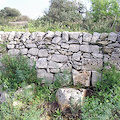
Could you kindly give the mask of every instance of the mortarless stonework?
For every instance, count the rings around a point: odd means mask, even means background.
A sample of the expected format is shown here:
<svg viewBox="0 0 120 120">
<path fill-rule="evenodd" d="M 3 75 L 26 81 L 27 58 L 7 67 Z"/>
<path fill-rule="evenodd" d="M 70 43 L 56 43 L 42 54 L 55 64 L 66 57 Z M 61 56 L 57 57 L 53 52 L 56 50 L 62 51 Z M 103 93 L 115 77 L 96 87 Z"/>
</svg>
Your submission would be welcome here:
<svg viewBox="0 0 120 120">
<path fill-rule="evenodd" d="M 57 32 L 48 31 L 47 33 L 41 32 L 32 32 L 34 33 L 26 32 L 6 32 L 0 31 L 0 41 L 1 43 L 6 42 L 7 44 L 7 48 L 8 54 L 12 55 L 12 56 L 20 54 L 22 54 L 32 60 L 36 61 L 36 67 L 38 74 L 39 79 L 40 78 L 44 76 L 47 81 L 51 83 L 55 80 L 55 74 L 60 71 L 61 73 L 66 69 L 71 71 L 72 73 L 73 81 L 75 85 L 78 83 L 82 84 L 85 86 L 90 86 L 91 82 L 93 86 L 97 80 L 96 71 L 102 69 L 104 63 L 109 62 L 116 65 L 119 70 L 120 70 L 120 49 L 119 34 L 112 32 L 108 34 L 109 33 L 100 33 L 94 32 L 93 35 L 89 33 L 81 32 L 70 32 L 66 31 L 62 32 L 56 31 Z M 2 50 L 0 50 L 0 54 L 2 57 Z M 78 81 L 74 79 L 78 77 Z"/>
</svg>

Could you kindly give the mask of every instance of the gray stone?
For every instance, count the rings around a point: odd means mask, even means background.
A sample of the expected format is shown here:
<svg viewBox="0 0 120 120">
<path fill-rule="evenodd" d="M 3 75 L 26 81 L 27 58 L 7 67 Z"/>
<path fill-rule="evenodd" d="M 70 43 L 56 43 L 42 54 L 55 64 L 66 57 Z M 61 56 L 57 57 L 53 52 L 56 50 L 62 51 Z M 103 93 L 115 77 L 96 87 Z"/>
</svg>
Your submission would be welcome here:
<svg viewBox="0 0 120 120">
<path fill-rule="evenodd" d="M 22 49 L 20 49 L 20 53 L 24 55 L 26 55 L 28 53 L 28 49 L 26 48 Z"/>
<path fill-rule="evenodd" d="M 56 31 L 54 35 L 54 37 L 61 37 L 61 35 L 62 33 L 58 31 Z"/>
<path fill-rule="evenodd" d="M 50 31 L 49 30 L 46 34 L 45 39 L 47 39 L 52 40 L 52 39 L 54 36 L 54 32 Z"/>
<path fill-rule="evenodd" d="M 28 53 L 32 55 L 38 55 L 38 53 L 39 49 L 36 48 L 32 48 L 28 50 Z"/>
<path fill-rule="evenodd" d="M 59 63 L 51 61 L 48 63 L 48 68 L 57 69 L 61 67 L 62 67 L 63 63 Z"/>
<path fill-rule="evenodd" d="M 119 44 L 120 42 L 120 32 L 118 32 L 117 35 L 117 40 Z"/>
<path fill-rule="evenodd" d="M 76 40 L 78 40 L 81 45 L 82 43 L 82 39 L 84 38 L 80 37 Z"/>
<path fill-rule="evenodd" d="M 26 47 L 29 48 L 36 48 L 37 47 L 36 44 L 35 44 L 29 43 L 31 44 L 27 44 Z"/>
<path fill-rule="evenodd" d="M 39 58 L 36 63 L 36 68 L 47 68 L 47 58 Z"/>
<path fill-rule="evenodd" d="M 67 49 L 69 48 L 69 44 L 65 43 L 63 43 L 62 42 L 61 47 Z"/>
<path fill-rule="evenodd" d="M 97 82 L 98 81 L 102 80 L 101 79 L 101 74 L 100 73 L 96 71 L 92 71 L 92 86 L 96 86 L 95 85 Z"/>
<path fill-rule="evenodd" d="M 113 32 L 111 32 L 110 34 L 109 32 L 108 40 L 115 42 L 116 42 L 117 38 L 117 34 Z"/>
<path fill-rule="evenodd" d="M 102 40 L 106 40 L 104 39 L 108 37 L 108 33 L 101 33 L 100 38 Z"/>
<path fill-rule="evenodd" d="M 82 68 L 82 63 L 80 62 L 72 61 L 72 67 L 77 70 L 81 70 Z"/>
<path fill-rule="evenodd" d="M 56 54 L 52 55 L 51 60 L 57 62 L 62 62 L 60 63 L 64 62 L 62 63 L 67 62 L 68 59 L 67 56 L 63 55 L 59 55 Z"/>
<path fill-rule="evenodd" d="M 28 39 L 31 34 L 30 32 L 26 32 L 22 35 L 21 39 L 24 43 L 26 40 L 27 39 Z"/>
<path fill-rule="evenodd" d="M 75 60 L 76 61 L 80 61 L 81 56 L 81 52 L 79 51 L 78 53 L 74 53 L 72 57 L 73 62 Z"/>
<path fill-rule="evenodd" d="M 103 58 L 103 54 L 100 54 L 92 53 L 92 55 L 94 58 L 98 58 L 102 59 Z"/>
<path fill-rule="evenodd" d="M 113 52 L 113 48 L 109 47 L 104 47 L 103 49 L 103 53 L 107 54 L 111 54 Z"/>
<path fill-rule="evenodd" d="M 70 73 L 72 69 L 72 65 L 69 63 L 64 64 L 60 69 L 62 71 L 60 72 L 65 71 L 70 71 Z"/>
<path fill-rule="evenodd" d="M 52 39 L 52 43 L 56 44 L 60 42 L 61 38 L 62 37 L 55 37 Z"/>
<path fill-rule="evenodd" d="M 82 52 L 93 53 L 99 53 L 99 46 L 95 45 L 82 45 L 81 44 L 80 49 Z"/>
<path fill-rule="evenodd" d="M 15 35 L 15 40 L 19 40 L 23 32 L 16 32 Z"/>
<path fill-rule="evenodd" d="M 85 70 L 95 70 L 100 69 L 98 70 L 102 69 L 103 65 L 103 60 L 101 59 L 93 59 L 83 58 L 82 61 L 82 69 Z"/>
<path fill-rule="evenodd" d="M 16 46 L 13 44 L 13 45 L 8 44 L 7 47 L 8 49 L 12 49 Z"/>
<path fill-rule="evenodd" d="M 8 37 L 8 41 L 9 39 L 10 41 L 14 39 L 15 35 L 15 31 L 14 31 L 10 32 L 10 33 Z"/>
<path fill-rule="evenodd" d="M 78 52 L 80 49 L 80 45 L 74 44 L 70 44 L 69 51 L 76 52 Z"/>
<path fill-rule="evenodd" d="M 68 109 L 72 110 L 71 109 L 73 110 L 77 108 L 74 107 L 81 107 L 79 106 L 83 105 L 83 101 L 85 96 L 86 96 L 86 90 L 84 89 L 77 90 L 73 88 L 59 88 L 56 94 L 56 96 L 59 106 L 62 111 L 62 112 L 66 113 Z"/>
<path fill-rule="evenodd" d="M 42 82 L 45 83 L 45 82 L 52 83 L 54 79 L 53 74 L 49 73 L 47 73 L 45 69 L 38 69 L 37 72 L 37 77 L 39 78 L 43 78 Z"/>
<path fill-rule="evenodd" d="M 20 43 L 15 41 L 11 41 L 10 40 L 9 45 L 13 45 L 18 44 Z"/>
<path fill-rule="evenodd" d="M 38 53 L 38 57 L 48 57 L 48 53 L 46 49 L 40 49 Z"/>
<path fill-rule="evenodd" d="M 103 46 L 108 45 L 108 41 L 101 41 L 97 42 L 97 44 L 103 45 L 105 45 Z"/>
<path fill-rule="evenodd" d="M 92 38 L 92 34 L 88 33 L 85 33 L 84 31 L 83 36 L 83 41 L 86 42 L 90 42 Z"/>
<path fill-rule="evenodd" d="M 99 38 L 100 37 L 100 33 L 94 32 L 93 35 L 91 42 L 92 43 L 96 43 L 96 42 Z"/>
<path fill-rule="evenodd" d="M 37 34 L 37 32 L 33 32 L 33 34 L 32 32 L 30 38 L 34 40 L 36 38 Z"/>
<path fill-rule="evenodd" d="M 8 54 L 13 56 L 18 55 L 20 54 L 20 50 L 16 49 L 10 49 L 9 51 L 8 49 Z"/>
<path fill-rule="evenodd" d="M 74 69 L 72 71 L 73 79 L 73 83 L 74 85 L 81 84 L 85 86 L 90 86 L 90 85 L 91 71 L 78 71 Z"/>
<path fill-rule="evenodd" d="M 39 41 L 41 41 L 43 38 L 45 34 L 44 32 L 37 32 L 36 40 Z"/>
<path fill-rule="evenodd" d="M 116 47 L 120 48 L 120 44 L 118 43 L 111 43 L 113 44 L 109 44 L 108 47 L 113 47 L 118 48 Z"/>
<path fill-rule="evenodd" d="M 68 31 L 63 31 L 62 36 L 62 40 L 65 40 L 63 41 L 68 42 L 69 38 L 69 36 Z"/>
<path fill-rule="evenodd" d="M 74 39 L 69 40 L 67 43 L 70 44 L 79 44 L 79 41 Z"/>
<path fill-rule="evenodd" d="M 81 34 L 83 33 L 77 32 L 69 32 L 70 39 L 72 39 L 77 40 L 80 35 Z"/>
<path fill-rule="evenodd" d="M 53 73 L 57 73 L 61 70 L 57 69 L 53 69 L 55 68 L 49 70 L 51 71 L 49 72 Z"/>
<path fill-rule="evenodd" d="M 91 54 L 89 53 L 83 53 L 83 58 L 91 58 Z"/>
</svg>

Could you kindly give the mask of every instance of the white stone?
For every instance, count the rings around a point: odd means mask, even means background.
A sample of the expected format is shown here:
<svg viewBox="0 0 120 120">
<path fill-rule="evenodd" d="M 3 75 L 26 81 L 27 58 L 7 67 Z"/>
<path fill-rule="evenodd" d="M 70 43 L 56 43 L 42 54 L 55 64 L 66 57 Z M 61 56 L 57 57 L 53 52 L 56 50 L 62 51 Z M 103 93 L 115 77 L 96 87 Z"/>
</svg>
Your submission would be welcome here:
<svg viewBox="0 0 120 120">
<path fill-rule="evenodd" d="M 24 55 L 26 55 L 28 53 L 28 49 L 26 48 L 22 48 L 24 49 L 20 49 L 20 53 Z"/>
<path fill-rule="evenodd" d="M 57 62 L 62 62 L 60 63 L 64 62 L 62 63 L 67 62 L 68 59 L 67 56 L 63 55 L 59 55 L 55 54 L 51 56 L 51 60 Z"/>
<path fill-rule="evenodd" d="M 47 68 L 47 58 L 39 58 L 36 63 L 36 68 Z"/>
<path fill-rule="evenodd" d="M 69 36 L 68 31 L 63 31 L 62 36 L 62 40 L 65 40 L 63 41 L 68 42 L 69 38 Z"/>
<path fill-rule="evenodd" d="M 61 32 L 57 31 L 56 30 L 54 37 L 61 37 Z"/>
<path fill-rule="evenodd" d="M 69 48 L 69 44 L 65 43 L 63 43 L 62 42 L 61 47 L 67 49 Z"/>
<path fill-rule="evenodd" d="M 36 48 L 37 47 L 36 44 L 34 44 L 30 43 L 32 44 L 27 44 L 26 47 L 29 48 Z"/>
<path fill-rule="evenodd" d="M 8 44 L 7 47 L 9 49 L 13 49 L 15 47 L 13 43 L 13 45 Z"/>
<path fill-rule="evenodd" d="M 8 54 L 13 56 L 18 55 L 20 54 L 20 50 L 16 49 L 10 49 L 9 51 L 8 49 Z"/>
<path fill-rule="evenodd" d="M 109 32 L 108 40 L 115 42 L 116 42 L 117 36 L 117 34 L 113 32 L 111 32 L 110 34 Z"/>
<path fill-rule="evenodd" d="M 28 54 L 34 55 L 38 55 L 38 53 L 39 49 L 35 48 L 31 48 L 30 50 L 29 48 Z"/>
<path fill-rule="evenodd" d="M 46 49 L 40 49 L 38 53 L 38 57 L 48 57 L 48 53 Z"/>
<path fill-rule="evenodd" d="M 85 95 L 86 97 L 86 90 L 85 89 L 81 89 L 77 90 L 73 88 L 59 88 L 56 94 L 56 96 L 59 106 L 62 111 L 63 112 L 67 111 L 69 108 L 70 110 L 73 109 L 74 111 L 75 107 L 79 107 L 84 104 L 83 103 L 83 102 Z M 78 106 L 76 106 L 77 104 Z"/>
<path fill-rule="evenodd" d="M 79 61 L 80 61 L 81 53 L 82 52 L 77 52 L 79 53 L 74 53 L 72 57 L 72 60 Z"/>
<path fill-rule="evenodd" d="M 10 32 L 8 39 L 9 41 L 10 39 L 10 41 L 14 39 L 15 35 L 15 31 L 11 31 L 13 32 Z"/>
<path fill-rule="evenodd" d="M 90 42 L 92 38 L 92 34 L 84 32 L 83 35 L 83 41 L 86 42 Z"/>
<path fill-rule="evenodd" d="M 46 34 L 45 39 L 47 39 L 52 40 L 52 39 L 54 36 L 54 32 L 50 31 L 49 30 Z"/>
<path fill-rule="evenodd" d="M 52 43 L 56 44 L 60 42 L 61 38 L 62 37 L 55 37 L 52 39 Z"/>
<path fill-rule="evenodd" d="M 77 32 L 69 32 L 70 38 L 71 39 L 77 40 L 80 35 L 81 34 L 83 33 Z"/>
<path fill-rule="evenodd" d="M 53 68 L 57 69 L 61 67 L 62 67 L 63 63 L 59 63 L 51 61 L 48 63 L 48 68 Z"/>
<path fill-rule="evenodd" d="M 93 35 L 91 42 L 92 43 L 96 43 L 96 42 L 99 38 L 100 37 L 100 33 L 94 32 Z"/>
<path fill-rule="evenodd" d="M 80 45 L 76 44 L 70 44 L 69 51 L 76 52 L 78 52 L 80 49 Z"/>
</svg>

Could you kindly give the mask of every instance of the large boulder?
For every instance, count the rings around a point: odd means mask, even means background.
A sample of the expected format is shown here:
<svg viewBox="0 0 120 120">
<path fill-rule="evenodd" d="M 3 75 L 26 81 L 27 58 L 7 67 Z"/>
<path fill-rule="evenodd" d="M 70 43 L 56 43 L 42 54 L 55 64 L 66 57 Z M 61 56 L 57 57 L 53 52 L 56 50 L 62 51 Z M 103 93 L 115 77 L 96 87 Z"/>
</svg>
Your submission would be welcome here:
<svg viewBox="0 0 120 120">
<path fill-rule="evenodd" d="M 81 89 L 77 90 L 73 88 L 59 88 L 56 94 L 56 96 L 59 106 L 63 113 L 64 113 L 69 110 L 72 112 L 71 110 L 72 110 L 79 106 L 83 105 L 83 101 L 85 96 L 86 96 L 86 90 L 85 89 Z"/>
</svg>

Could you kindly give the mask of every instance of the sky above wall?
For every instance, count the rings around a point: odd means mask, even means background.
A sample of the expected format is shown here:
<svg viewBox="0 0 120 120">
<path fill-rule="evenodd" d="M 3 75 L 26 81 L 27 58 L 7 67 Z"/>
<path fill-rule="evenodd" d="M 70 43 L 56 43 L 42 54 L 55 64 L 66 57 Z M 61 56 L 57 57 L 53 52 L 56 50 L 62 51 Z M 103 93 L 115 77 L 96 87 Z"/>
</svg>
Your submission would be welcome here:
<svg viewBox="0 0 120 120">
<path fill-rule="evenodd" d="M 0 0 L 0 10 L 4 8 L 5 7 L 9 7 L 18 9 L 21 13 L 22 15 L 26 15 L 32 19 L 37 19 L 39 17 L 43 16 L 43 12 L 44 10 L 49 8 L 50 3 L 48 2 L 51 0 Z M 83 3 L 87 6 L 88 10 L 90 7 L 89 0 L 75 0 L 78 1 L 83 1 Z"/>
</svg>

